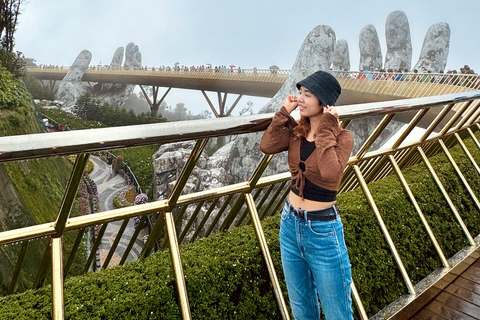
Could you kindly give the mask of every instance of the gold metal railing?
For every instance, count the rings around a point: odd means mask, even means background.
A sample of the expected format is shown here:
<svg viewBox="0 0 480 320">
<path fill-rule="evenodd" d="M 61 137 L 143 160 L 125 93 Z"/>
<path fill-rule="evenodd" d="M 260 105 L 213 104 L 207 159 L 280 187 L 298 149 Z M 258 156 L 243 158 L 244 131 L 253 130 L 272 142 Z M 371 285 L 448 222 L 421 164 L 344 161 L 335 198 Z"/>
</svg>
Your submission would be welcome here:
<svg viewBox="0 0 480 320">
<path fill-rule="evenodd" d="M 196 69 L 195 71 L 180 69 L 179 70 L 160 68 L 119 68 L 107 67 L 105 68 L 90 68 L 85 71 L 85 75 L 134 75 L 170 77 L 193 79 L 237 80 L 242 81 L 274 82 L 283 83 L 290 72 L 289 70 L 250 69 L 225 69 L 216 71 L 213 69 L 209 69 L 201 71 Z M 53 76 L 60 80 L 67 74 L 69 68 L 49 68 L 27 67 L 25 72 L 42 78 L 42 75 L 48 79 L 47 75 Z"/>
<path fill-rule="evenodd" d="M 289 318 L 287 309 L 260 222 L 262 218 L 276 214 L 288 192 L 289 173 L 281 173 L 270 176 L 262 176 L 273 156 L 259 157 L 257 166 L 246 181 L 218 188 L 187 194 L 181 194 L 210 137 L 248 134 L 265 130 L 271 120 L 272 114 L 250 116 L 108 128 L 0 137 L 0 162 L 77 154 L 76 160 L 56 221 L 0 232 L 0 244 L 19 243 L 25 246 L 31 241 L 38 241 L 45 237 L 50 239 L 42 261 L 51 261 L 53 319 L 64 319 L 63 280 L 69 272 L 70 262 L 76 253 L 76 247 L 68 254 L 62 251 L 62 237 L 66 232 L 78 231 L 76 243 L 80 241 L 90 227 L 100 226 L 97 239 L 93 244 L 84 269 L 84 273 L 90 269 L 103 234 L 110 223 L 141 216 L 140 226 L 149 214 L 159 215 L 139 256 L 146 257 L 157 247 L 170 247 L 183 318 L 191 318 L 179 251 L 179 243 L 193 241 L 199 237 L 249 223 L 253 224 L 268 270 L 279 308 L 284 319 Z M 477 123 L 480 112 L 480 90 L 447 95 L 338 107 L 340 117 L 343 126 L 347 127 L 351 121 L 373 116 L 383 117 L 359 150 L 350 158 L 339 192 L 345 192 L 360 187 L 366 196 L 411 296 L 420 294 L 412 284 L 368 187 L 369 182 L 376 181 L 394 173 L 399 176 L 410 199 L 415 200 L 402 176 L 402 170 L 419 162 L 425 163 L 435 179 L 435 170 L 429 165 L 428 158 L 439 152 L 446 152 L 454 144 L 462 144 L 462 137 L 468 136 L 480 146 L 472 130 L 477 131 L 479 127 Z M 69 216 L 90 153 L 95 151 L 152 144 L 164 144 L 193 140 L 195 144 L 168 197 L 154 202 L 77 217 Z M 402 120 L 405 124 L 398 133 L 398 138 L 377 150 L 371 150 L 371 146 L 390 123 L 407 112 L 411 112 L 410 121 Z M 453 268 L 444 255 L 417 204 L 416 211 L 420 216 L 445 268 Z M 478 247 L 463 222 L 454 205 L 449 201 L 450 207 L 472 248 Z M 433 112 L 436 116 L 419 137 L 414 131 L 420 121 L 428 114 Z M 354 299 L 362 319 L 367 319 L 359 294 L 353 284 Z M 43 283 L 47 276 L 48 264 L 42 264 L 36 277 L 36 285 Z M 138 234 L 134 232 L 119 264 L 125 263 Z M 197 224 L 189 223 L 182 225 L 182 217 L 189 208 L 193 213 L 191 219 L 196 219 Z M 15 265 L 20 269 L 25 256 L 20 254 Z M 9 286 L 14 287 L 20 273 L 16 272 Z M 441 189 L 442 184 L 437 177 L 436 182 Z M 205 212 L 202 217 L 198 213 L 202 208 Z M 443 191 L 447 202 L 450 197 Z M 194 233 L 187 239 L 188 232 Z M 208 219 L 214 222 L 207 224 Z"/>
<path fill-rule="evenodd" d="M 409 97 L 413 98 L 420 97 L 449 94 L 450 93 L 463 92 L 480 89 L 480 78 L 475 74 L 467 74 L 419 73 L 385 73 L 339 72 L 334 73 L 344 89 L 348 89 L 353 91 L 375 93 L 401 97 Z"/>
<path fill-rule="evenodd" d="M 411 72 L 403 73 L 373 72 L 343 71 L 332 71 L 341 84 L 342 88 L 354 91 L 384 94 L 399 97 L 420 97 L 438 95 L 476 90 L 480 89 L 480 78 L 477 74 L 429 73 L 415 73 Z M 102 68 L 90 68 L 86 70 L 86 75 L 97 76 L 101 75 L 124 76 L 132 75 L 148 77 L 163 77 L 206 80 L 222 80 L 264 82 L 283 84 L 290 73 L 290 70 L 248 69 L 227 69 L 216 72 L 212 69 L 201 71 L 197 70 L 193 71 L 183 69 L 176 71 L 172 69 L 146 67 L 129 69 L 106 67 Z M 60 68 L 48 68 L 28 67 L 25 71 L 41 79 L 52 79 L 61 80 L 67 73 L 69 69 L 64 67 Z M 146 84 L 137 77 L 132 84 Z"/>
</svg>

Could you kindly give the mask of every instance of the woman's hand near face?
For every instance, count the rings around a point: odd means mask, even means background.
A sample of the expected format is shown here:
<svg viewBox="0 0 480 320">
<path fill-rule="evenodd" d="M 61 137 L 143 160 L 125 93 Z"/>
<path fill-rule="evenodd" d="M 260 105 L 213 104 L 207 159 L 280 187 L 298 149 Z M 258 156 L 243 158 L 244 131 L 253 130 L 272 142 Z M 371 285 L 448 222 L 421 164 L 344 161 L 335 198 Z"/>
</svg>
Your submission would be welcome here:
<svg viewBox="0 0 480 320">
<path fill-rule="evenodd" d="M 339 119 L 339 116 L 337 111 L 335 107 L 334 106 L 330 106 L 326 105 L 328 106 L 324 106 L 324 112 L 329 113 L 331 113 L 333 115 L 338 119 Z"/>
<path fill-rule="evenodd" d="M 290 113 L 297 108 L 298 104 L 298 99 L 296 95 L 292 94 L 289 94 L 285 99 L 284 105 L 288 112 Z"/>
</svg>

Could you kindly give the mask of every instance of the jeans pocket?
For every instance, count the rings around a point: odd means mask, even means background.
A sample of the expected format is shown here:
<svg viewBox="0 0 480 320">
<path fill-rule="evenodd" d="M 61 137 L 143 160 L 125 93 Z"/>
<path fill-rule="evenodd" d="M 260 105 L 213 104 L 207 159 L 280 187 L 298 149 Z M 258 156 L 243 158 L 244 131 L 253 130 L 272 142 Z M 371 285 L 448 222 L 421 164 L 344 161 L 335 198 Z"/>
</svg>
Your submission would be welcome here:
<svg viewBox="0 0 480 320">
<path fill-rule="evenodd" d="M 329 221 L 319 221 L 309 220 L 308 222 L 308 226 L 311 232 L 319 236 L 328 237 L 326 236 L 331 236 L 335 234 L 335 230 L 333 224 Z"/>
</svg>

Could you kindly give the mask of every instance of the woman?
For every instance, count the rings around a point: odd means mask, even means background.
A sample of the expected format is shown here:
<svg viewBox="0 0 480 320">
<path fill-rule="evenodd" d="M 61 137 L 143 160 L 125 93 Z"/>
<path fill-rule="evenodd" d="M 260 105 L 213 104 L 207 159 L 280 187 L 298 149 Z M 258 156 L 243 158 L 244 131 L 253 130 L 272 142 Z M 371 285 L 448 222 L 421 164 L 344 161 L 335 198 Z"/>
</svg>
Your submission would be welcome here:
<svg viewBox="0 0 480 320">
<path fill-rule="evenodd" d="M 282 213 L 280 234 L 281 257 L 291 308 L 295 319 L 320 319 L 320 310 L 318 299 L 327 320 L 338 319 L 352 319 L 351 281 L 351 267 L 344 241 L 343 228 L 336 205 L 336 196 L 341 178 L 353 147 L 353 138 L 350 132 L 339 126 L 337 110 L 333 106 L 341 92 L 341 86 L 333 76 L 326 72 L 318 71 L 296 84 L 299 91 L 299 97 L 292 94 L 286 97 L 283 107 L 276 114 L 261 140 L 260 149 L 267 154 L 274 154 L 288 149 L 288 162 L 292 179 L 291 190 Z M 301 117 L 298 123 L 289 114 L 298 107 Z"/>
</svg>

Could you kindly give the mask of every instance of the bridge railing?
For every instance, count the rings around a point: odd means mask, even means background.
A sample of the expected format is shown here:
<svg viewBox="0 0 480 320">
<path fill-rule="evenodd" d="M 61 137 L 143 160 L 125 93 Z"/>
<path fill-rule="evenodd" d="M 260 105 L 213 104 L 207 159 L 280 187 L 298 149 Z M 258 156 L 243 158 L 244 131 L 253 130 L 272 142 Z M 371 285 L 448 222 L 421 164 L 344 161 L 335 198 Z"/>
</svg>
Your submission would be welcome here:
<svg viewBox="0 0 480 320">
<path fill-rule="evenodd" d="M 94 74 L 125 74 L 129 75 L 136 74 L 156 76 L 169 77 L 192 78 L 227 80 L 229 79 L 238 80 L 277 82 L 283 83 L 290 72 L 289 70 L 273 69 L 238 69 L 230 68 L 217 70 L 212 68 L 201 69 L 181 68 L 161 67 L 157 68 L 153 67 L 134 67 L 130 68 L 124 67 L 109 67 L 90 67 L 84 72 Z M 44 72 L 61 74 L 62 75 L 68 73 L 69 67 L 27 67 L 27 72 L 35 75 Z"/>
<path fill-rule="evenodd" d="M 283 318 L 288 319 L 288 312 L 260 223 L 261 218 L 276 214 L 289 191 L 288 184 L 290 177 L 288 172 L 265 176 L 265 171 L 273 156 L 260 156 L 256 167 L 247 179 L 233 184 L 195 192 L 186 192 L 189 180 L 201 157 L 210 138 L 230 135 L 235 136 L 264 131 L 271 121 L 272 113 L 260 115 L 132 126 L 0 137 L 0 162 L 14 161 L 76 154 L 76 160 L 56 221 L 0 232 L 0 245 L 13 243 L 25 248 L 30 241 L 40 241 L 46 237 L 51 241 L 45 248 L 45 255 L 42 261 L 49 261 L 52 267 L 53 301 L 54 319 L 64 318 L 63 301 L 63 277 L 69 274 L 72 260 L 77 253 L 75 248 L 66 254 L 62 249 L 63 235 L 68 232 L 77 232 L 77 244 L 90 227 L 99 226 L 98 236 L 92 246 L 83 271 L 89 270 L 106 229 L 110 223 L 140 216 L 142 225 L 150 215 L 159 215 L 164 218 L 157 219 L 139 257 L 146 257 L 158 247 L 170 247 L 182 311 L 183 319 L 190 319 L 188 299 L 178 246 L 183 242 L 193 241 L 200 237 L 250 223 L 254 226 Z M 439 152 L 448 152 L 448 148 L 457 144 L 462 145 L 462 139 L 472 139 L 480 146 L 474 134 L 479 129 L 478 120 L 480 113 L 480 91 L 473 91 L 438 96 L 338 107 L 342 125 L 348 128 L 354 121 L 373 116 L 381 116 L 381 120 L 355 154 L 351 156 L 342 181 L 340 192 L 361 188 L 369 202 L 408 290 L 407 294 L 414 297 L 420 293 L 418 288 L 414 287 L 377 208 L 368 188 L 368 183 L 395 173 L 401 177 L 403 169 L 423 161 L 428 167 L 428 158 Z M 191 141 L 193 147 L 186 162 L 168 182 L 172 185 L 165 197 L 150 203 L 78 217 L 69 216 L 90 152 L 152 144 L 164 144 Z M 386 128 L 400 116 L 404 124 L 394 141 L 377 148 L 372 148 Z M 455 208 L 451 207 L 452 213 L 456 218 L 473 251 L 478 246 Z M 421 120 L 433 112 L 435 116 L 419 137 L 412 133 Z M 35 280 L 36 285 L 44 283 L 48 273 L 48 263 L 40 265 Z M 361 297 L 353 284 L 353 296 L 362 319 L 369 318 L 364 311 Z M 455 267 L 447 259 L 439 246 L 434 246 L 446 271 Z M 119 263 L 124 265 L 138 234 L 136 229 Z M 15 270 L 21 270 L 26 254 L 18 254 Z M 113 244 L 102 267 L 106 269 L 116 248 Z M 8 287 L 14 288 L 21 272 L 15 272 Z M 435 235 L 428 231 L 432 243 L 436 243 Z M 404 116 L 407 111 L 413 113 L 406 122 Z M 121 229 L 114 243 L 124 234 Z M 431 230 L 426 222 L 425 229 Z M 63 268 L 64 258 L 67 263 Z"/>
<path fill-rule="evenodd" d="M 403 73 L 393 72 L 334 71 L 330 72 L 342 83 L 342 88 L 355 91 L 390 95 L 394 97 L 420 97 L 476 90 L 480 89 L 480 77 L 476 74 L 432 73 L 423 73 L 407 72 Z M 230 68 L 217 70 L 209 68 L 203 70 L 187 68 L 160 67 L 116 68 L 107 66 L 97 67 L 91 67 L 86 70 L 86 74 L 99 75 L 111 74 L 132 75 L 139 75 L 155 77 L 169 77 L 195 79 L 205 79 L 247 81 L 269 82 L 283 84 L 291 70 L 271 69 L 238 69 Z M 48 74 L 58 74 L 60 80 L 68 72 L 69 68 L 65 67 L 28 67 L 26 72 L 41 78 Z"/>
<path fill-rule="evenodd" d="M 342 88 L 362 92 L 377 93 L 399 97 L 410 97 L 412 98 L 453 93 L 458 92 L 462 92 L 480 89 L 480 79 L 477 74 L 429 73 L 416 73 L 408 72 L 404 73 L 386 72 L 334 72 L 334 74 L 342 85 Z"/>
</svg>

